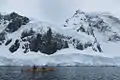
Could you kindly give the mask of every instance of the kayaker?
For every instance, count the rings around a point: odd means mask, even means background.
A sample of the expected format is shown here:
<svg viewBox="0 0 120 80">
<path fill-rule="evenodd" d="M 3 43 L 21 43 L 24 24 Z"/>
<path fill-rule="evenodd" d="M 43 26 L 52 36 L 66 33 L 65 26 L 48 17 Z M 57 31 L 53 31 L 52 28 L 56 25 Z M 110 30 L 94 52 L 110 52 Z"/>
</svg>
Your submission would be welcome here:
<svg viewBox="0 0 120 80">
<path fill-rule="evenodd" d="M 34 65 L 33 68 L 33 70 L 36 70 L 37 68 L 38 67 Z"/>
<path fill-rule="evenodd" d="M 46 69 L 45 66 L 42 66 L 42 69 Z"/>
</svg>

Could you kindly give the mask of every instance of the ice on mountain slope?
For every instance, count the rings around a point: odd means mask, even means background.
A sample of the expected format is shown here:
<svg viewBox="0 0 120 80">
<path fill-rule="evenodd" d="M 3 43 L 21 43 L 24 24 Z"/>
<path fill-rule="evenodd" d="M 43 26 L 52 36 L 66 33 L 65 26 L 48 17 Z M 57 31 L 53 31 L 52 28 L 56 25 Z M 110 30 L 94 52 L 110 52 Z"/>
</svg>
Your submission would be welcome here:
<svg viewBox="0 0 120 80">
<path fill-rule="evenodd" d="M 108 53 L 109 53 L 109 49 L 111 48 L 111 44 L 115 44 L 113 43 L 115 42 L 119 43 L 120 39 L 120 21 L 119 19 L 115 17 L 110 14 L 100 13 L 86 13 L 79 10 L 76 11 L 76 12 L 71 18 L 67 19 L 64 25 L 65 28 L 68 28 L 74 30 L 80 34 L 83 33 L 85 33 L 88 38 L 90 36 L 94 38 L 94 42 L 100 44 L 100 48 L 101 46 L 103 53 L 104 51 Z M 106 49 L 103 45 L 103 44 L 110 45 L 106 47 Z M 116 53 L 119 53 L 119 49 L 117 50 L 118 52 Z M 117 46 L 116 47 L 116 48 L 120 46 L 119 45 Z M 111 51 L 114 52 L 116 51 Z M 103 46 L 104 48 L 102 48 Z"/>
<path fill-rule="evenodd" d="M 0 54 L 0 60 L 1 64 L 0 65 L 7 65 L 16 66 L 14 65 L 19 66 L 17 65 L 21 66 L 26 65 L 27 67 L 27 65 L 31 66 L 35 64 L 38 65 L 43 66 L 41 65 L 56 66 L 107 66 L 107 65 L 111 66 L 115 65 L 113 66 L 119 66 L 120 64 L 120 60 L 118 57 L 117 59 L 113 57 L 111 57 L 107 55 L 99 53 L 95 53 L 91 54 L 86 52 L 88 51 L 82 51 L 71 48 L 67 49 L 65 49 L 58 51 L 54 54 L 53 55 L 49 55 L 41 54 L 40 52 L 35 54 L 34 52 L 30 52 L 27 54 L 21 53 L 21 50 L 19 50 L 13 54 L 10 54 L 10 53 L 6 48 L 2 47 L 3 50 L 4 48 L 4 54 Z"/>
<path fill-rule="evenodd" d="M 78 41 L 80 37 L 82 37 L 81 40 L 81 42 L 93 41 L 93 37 L 89 36 L 91 37 L 86 36 L 86 34 L 84 33 L 80 33 L 82 34 L 77 33 L 77 32 L 70 29 L 60 28 L 54 25 L 49 24 L 45 22 L 37 22 L 33 23 L 35 22 L 31 22 L 27 24 L 20 27 L 22 28 L 18 29 L 19 30 L 15 32 L 10 34 L 7 34 L 7 36 L 10 40 L 10 38 L 17 39 L 21 37 L 21 33 L 25 30 L 26 31 L 30 31 L 30 29 L 34 29 L 32 30 L 36 32 L 36 34 L 39 33 L 43 34 L 46 33 L 49 28 L 51 28 L 53 32 L 54 33 L 58 33 L 63 35 L 66 36 L 72 37 L 74 39 L 78 39 Z"/>
<path fill-rule="evenodd" d="M 13 13 L 6 15 L 5 14 L 3 17 L 4 22 L 6 20 L 10 22 L 9 23 L 8 26 L 5 27 L 2 32 L 6 34 L 3 35 L 5 35 L 5 39 L 3 39 L 3 43 L 4 43 L 10 40 L 11 38 L 12 40 L 12 42 L 7 46 L 11 46 L 10 45 L 14 47 L 16 45 L 14 45 L 12 45 L 16 42 L 16 39 L 18 42 L 18 39 L 20 43 L 17 44 L 20 45 L 23 43 L 24 46 L 24 40 L 23 42 L 21 36 L 24 31 L 27 33 L 31 30 L 33 30 L 35 33 L 27 37 L 27 38 L 31 37 L 35 38 L 37 34 L 45 35 L 49 29 L 50 28 L 51 28 L 53 35 L 54 36 L 56 37 L 57 35 L 59 39 L 59 36 L 61 36 L 63 41 L 68 41 L 66 42 L 70 44 L 68 45 L 73 45 L 75 49 L 76 48 L 79 48 L 77 49 L 83 50 L 85 48 L 89 47 L 93 44 L 94 40 L 95 39 L 91 36 L 86 35 L 85 33 L 81 32 L 81 34 L 71 29 L 65 28 L 67 29 L 63 28 L 59 28 L 54 25 L 49 24 L 45 22 L 42 22 L 32 21 L 27 18 L 23 16 L 18 15 L 18 14 L 13 12 Z M 16 26 L 11 27 L 13 26 L 10 26 L 10 30 L 9 27 L 8 27 L 12 22 L 12 24 L 13 25 L 13 22 Z M 25 25 L 22 25 L 22 23 L 25 23 Z M 11 28 L 15 27 L 15 30 Z M 4 25 L 1 25 L 1 29 L 2 27 Z M 5 16 L 5 18 L 4 20 L 4 16 Z M 17 49 L 19 47 L 18 45 Z M 17 24 L 19 23 L 20 25 Z M 1 23 L 3 23 L 2 21 Z M 26 42 L 25 44 L 27 44 Z M 15 19 L 15 22 L 14 21 Z M 20 27 L 17 27 L 18 26 Z"/>
<path fill-rule="evenodd" d="M 72 66 L 91 65 L 96 65 L 94 66 L 101 65 L 119 65 L 120 67 L 120 61 L 119 57 L 120 57 L 119 51 L 120 53 L 120 48 L 119 35 L 120 35 L 119 30 L 119 19 L 118 19 L 114 17 L 108 17 L 112 15 L 101 14 L 85 13 L 86 12 L 77 11 L 69 20 L 68 18 L 65 25 L 64 26 L 66 27 L 59 26 L 61 27 L 56 27 L 56 25 L 52 25 L 46 22 L 32 21 L 31 21 L 25 25 L 23 25 L 17 30 L 15 32 L 9 33 L 6 34 L 6 39 L 12 39 L 12 41 L 9 45 L 5 46 L 3 43 L 0 47 L 0 51 L 2 51 L 2 53 L 0 55 L 1 56 L 0 63 L 2 65 L 34 65 L 32 64 L 41 65 L 61 66 L 68 66 L 72 65 Z M 34 32 L 35 30 L 35 34 L 32 35 L 35 36 L 39 33 L 44 35 L 49 29 L 50 27 L 53 33 L 53 36 L 55 36 L 55 34 L 59 34 L 65 36 L 65 38 L 61 38 L 64 40 L 68 42 L 69 48 L 65 49 L 57 50 L 58 51 L 51 55 L 48 55 L 50 56 L 44 54 L 39 51 L 40 52 L 35 52 L 29 51 L 28 53 L 24 54 L 23 52 L 22 45 L 23 45 L 29 42 L 23 42 L 21 39 L 21 35 L 23 31 L 29 32 L 32 28 Z M 10 47 L 11 47 L 18 38 L 20 41 L 20 46 L 17 51 L 16 51 L 12 54 L 10 53 L 9 48 Z M 82 44 L 84 48 L 86 43 L 90 43 L 90 46 L 92 43 L 92 46 L 87 47 L 82 50 L 76 49 L 76 48 L 78 44 Z M 101 54 L 98 50 L 96 53 L 93 49 L 97 49 L 97 45 L 100 44 L 100 48 L 101 47 L 103 52 Z M 1 30 L 4 30 L 3 26 L 1 26 Z M 108 38 L 112 38 L 111 40 Z M 111 37 L 112 35 L 113 37 L 113 38 Z"/>
<path fill-rule="evenodd" d="M 19 66 L 27 65 L 31 66 L 35 64 L 38 65 L 43 66 L 41 65 L 56 66 L 114 66 L 112 65 L 116 66 L 120 66 L 120 60 L 118 56 L 120 56 L 120 55 L 116 55 L 115 57 L 115 55 L 105 54 L 96 52 L 96 53 L 90 50 L 86 50 L 82 51 L 71 48 L 67 49 L 64 49 L 56 52 L 55 54 L 51 55 L 46 55 L 39 52 L 38 53 L 30 52 L 26 54 L 22 53 L 21 54 L 21 49 L 20 49 L 13 54 L 10 53 L 9 50 L 8 51 L 5 45 L 4 47 L 0 48 L 0 52 L 2 49 L 2 53 L 0 55 L 1 56 L 0 60 L 1 64 L 0 65 Z"/>
<path fill-rule="evenodd" d="M 103 36 L 107 37 L 109 38 L 110 36 L 116 34 L 114 33 L 119 34 L 120 32 L 120 26 L 119 28 L 120 24 L 120 20 L 117 18 L 111 15 L 103 14 L 102 13 L 100 14 L 88 13 L 90 14 L 80 11 L 81 10 L 77 10 L 75 14 L 70 18 L 66 20 L 66 22 L 64 26 L 70 28 L 74 29 L 79 32 L 81 32 L 80 30 L 81 26 L 84 30 L 85 31 L 81 31 L 84 32 L 90 35 L 90 34 L 93 35 L 93 33 L 97 35 L 97 32 Z M 99 39 L 99 36 L 98 37 Z"/>
</svg>

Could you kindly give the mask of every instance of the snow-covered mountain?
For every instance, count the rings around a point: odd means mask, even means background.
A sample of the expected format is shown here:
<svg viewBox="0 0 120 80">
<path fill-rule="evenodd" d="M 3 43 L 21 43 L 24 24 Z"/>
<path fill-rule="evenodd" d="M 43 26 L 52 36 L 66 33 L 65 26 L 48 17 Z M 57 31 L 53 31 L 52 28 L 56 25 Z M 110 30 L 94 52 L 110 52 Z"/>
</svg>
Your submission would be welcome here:
<svg viewBox="0 0 120 80">
<path fill-rule="evenodd" d="M 67 29 L 71 29 L 74 30 L 80 34 L 83 34 L 87 36 L 88 37 L 92 37 L 94 38 L 92 43 L 93 43 L 92 47 L 94 51 L 100 52 L 107 53 L 119 54 L 120 49 L 119 51 L 120 45 L 119 47 L 120 41 L 120 22 L 119 18 L 113 16 L 113 15 L 106 13 L 86 13 L 79 10 L 77 10 L 75 14 L 73 16 L 66 20 L 66 21 L 64 25 Z M 97 49 L 96 47 L 95 49 L 96 46 L 93 45 L 97 45 Z M 100 48 L 102 49 L 99 49 Z"/>
<path fill-rule="evenodd" d="M 0 57 L 1 57 L 0 61 L 1 65 L 34 65 L 32 64 L 41 65 L 52 65 L 67 66 L 74 65 L 72 66 L 91 65 L 119 65 L 120 59 L 119 60 L 120 54 L 119 56 L 120 49 L 119 51 L 120 45 L 120 20 L 110 14 L 104 13 L 86 13 L 79 10 L 77 10 L 75 14 L 71 17 L 66 20 L 64 25 L 59 27 L 59 26 L 54 25 L 47 22 L 40 22 L 33 19 L 22 16 L 14 12 L 9 14 L 3 14 L 5 15 L 0 14 L 0 50 L 1 52 Z"/>
</svg>

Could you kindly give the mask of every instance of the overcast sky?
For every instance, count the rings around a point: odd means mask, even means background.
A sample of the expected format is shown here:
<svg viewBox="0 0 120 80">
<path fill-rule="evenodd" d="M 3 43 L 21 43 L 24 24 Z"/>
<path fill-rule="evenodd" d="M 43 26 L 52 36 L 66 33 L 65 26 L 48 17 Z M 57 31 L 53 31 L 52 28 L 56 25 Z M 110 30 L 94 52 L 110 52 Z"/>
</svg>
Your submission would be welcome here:
<svg viewBox="0 0 120 80">
<path fill-rule="evenodd" d="M 0 0 L 0 11 L 3 12 L 12 12 L 14 11 L 26 16 L 33 17 L 42 21 L 46 21 L 54 24 L 62 24 L 65 20 L 67 18 L 71 16 L 72 16 L 72 15 L 77 9 L 81 9 L 82 11 L 91 12 L 109 12 L 119 17 L 120 17 L 120 0 Z"/>
</svg>

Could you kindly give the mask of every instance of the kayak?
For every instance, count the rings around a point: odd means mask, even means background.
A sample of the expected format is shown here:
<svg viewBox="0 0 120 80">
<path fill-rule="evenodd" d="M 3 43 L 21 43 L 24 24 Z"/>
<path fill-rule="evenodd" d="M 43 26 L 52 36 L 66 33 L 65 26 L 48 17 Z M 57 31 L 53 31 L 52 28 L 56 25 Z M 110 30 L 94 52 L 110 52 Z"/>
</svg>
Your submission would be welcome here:
<svg viewBox="0 0 120 80">
<path fill-rule="evenodd" d="M 23 71 L 28 72 L 42 72 L 53 71 L 57 69 L 53 68 L 43 68 L 31 69 L 33 68 L 25 70 Z"/>
</svg>

